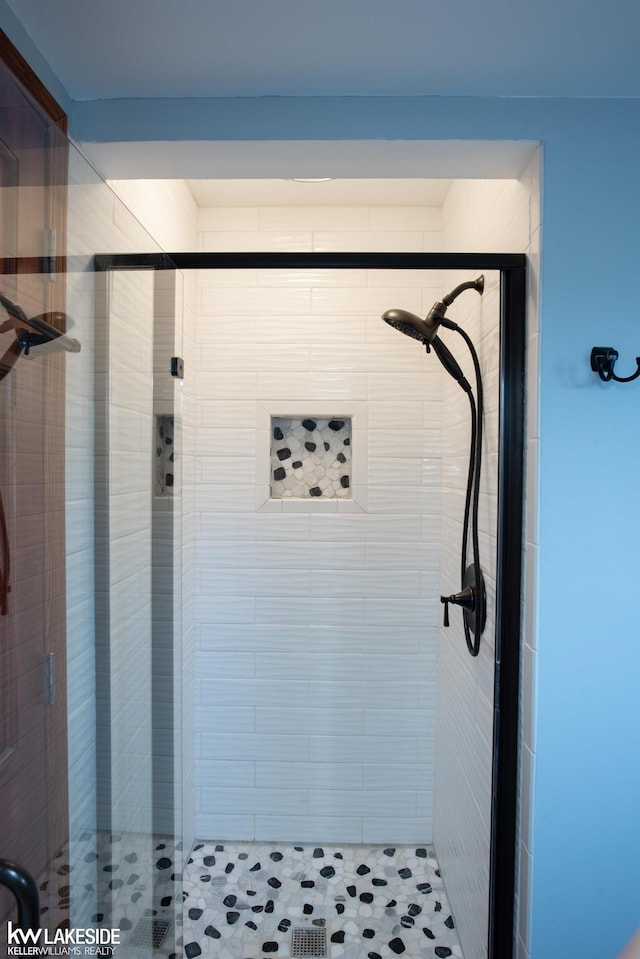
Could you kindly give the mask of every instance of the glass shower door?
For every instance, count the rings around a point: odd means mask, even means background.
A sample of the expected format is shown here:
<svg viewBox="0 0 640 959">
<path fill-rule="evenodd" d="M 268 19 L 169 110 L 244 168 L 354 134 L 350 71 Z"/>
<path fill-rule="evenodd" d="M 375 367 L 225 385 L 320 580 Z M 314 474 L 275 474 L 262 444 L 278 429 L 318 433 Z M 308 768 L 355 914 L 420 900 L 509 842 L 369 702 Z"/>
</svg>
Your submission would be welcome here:
<svg viewBox="0 0 640 959">
<path fill-rule="evenodd" d="M 43 877 L 54 854 L 65 844 L 68 827 L 66 770 L 67 760 L 65 686 L 65 604 L 64 507 L 61 480 L 64 457 L 64 410 L 61 398 L 63 375 L 59 357 L 50 356 L 45 363 L 24 361 L 0 382 L 0 663 L 0 708 L 2 723 L 0 747 L 0 801 L 3 812 L 1 856 L 22 865 L 36 878 Z M 4 890 L 0 907 L 5 914 L 10 900 Z M 21 291 L 22 302 L 30 301 L 25 288 Z M 13 332 L 2 337 L 6 349 Z"/>
<path fill-rule="evenodd" d="M 64 280 L 50 272 L 44 258 L 54 237 L 63 233 L 67 156 L 65 139 L 35 106 L 4 65 L 0 63 L 0 807 L 2 811 L 0 858 L 19 864 L 43 885 L 57 852 L 67 844 L 68 824 L 66 704 L 66 639 L 64 517 L 64 395 L 65 367 L 62 353 L 51 354 L 42 345 L 45 330 L 61 341 L 65 341 Z M 7 887 L 0 888 L 0 943 L 7 939 L 5 917 L 14 915 L 13 896 Z"/>
<path fill-rule="evenodd" d="M 152 888 L 149 878 L 153 852 L 151 689 L 152 678 L 151 519 L 153 292 L 153 272 L 98 275 L 97 297 L 95 355 L 95 432 L 94 436 L 95 502 L 95 597 L 97 827 L 98 885 L 99 910 L 114 928 L 135 924 L 129 907 L 145 900 L 143 912 L 151 908 Z"/>
<path fill-rule="evenodd" d="M 166 318 L 160 315 L 157 274 L 153 269 L 95 272 L 96 250 L 159 252 L 157 246 L 94 170 L 31 101 L 6 69 L 0 96 L 0 480 L 0 858 L 16 862 L 35 879 L 41 901 L 36 944 L 77 948 L 79 955 L 95 954 L 95 943 L 116 947 L 116 956 L 146 959 L 159 951 L 170 955 L 180 922 L 181 825 L 176 777 L 180 736 L 180 686 L 172 657 L 179 663 L 179 532 L 175 490 L 170 510 L 154 496 L 159 381 L 170 379 L 169 362 L 176 345 L 165 336 L 166 365 L 160 374 L 157 343 Z M 19 916 L 11 893 L 0 886 L 0 952 L 7 955 Z M 177 516 L 162 561 L 166 575 L 158 573 L 158 527 L 153 514 L 164 511 Z M 29 118 L 27 143 L 16 136 L 15 113 Z M 172 629 L 163 636 L 158 609 L 171 610 Z"/>
</svg>

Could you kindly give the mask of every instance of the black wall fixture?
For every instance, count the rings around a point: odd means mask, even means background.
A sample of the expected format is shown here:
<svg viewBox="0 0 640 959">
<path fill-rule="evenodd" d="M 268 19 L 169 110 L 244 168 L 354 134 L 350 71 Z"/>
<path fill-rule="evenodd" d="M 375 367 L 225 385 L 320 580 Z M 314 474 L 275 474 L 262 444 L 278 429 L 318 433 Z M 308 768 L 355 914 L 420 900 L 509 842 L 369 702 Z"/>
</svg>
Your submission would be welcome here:
<svg viewBox="0 0 640 959">
<path fill-rule="evenodd" d="M 640 357 L 636 357 L 636 371 L 631 375 L 624 377 L 617 376 L 614 371 L 614 367 L 619 355 L 615 349 L 610 347 L 594 347 L 591 352 L 591 369 L 598 374 L 601 380 L 605 382 L 612 380 L 619 382 L 631 382 L 640 376 Z"/>
</svg>

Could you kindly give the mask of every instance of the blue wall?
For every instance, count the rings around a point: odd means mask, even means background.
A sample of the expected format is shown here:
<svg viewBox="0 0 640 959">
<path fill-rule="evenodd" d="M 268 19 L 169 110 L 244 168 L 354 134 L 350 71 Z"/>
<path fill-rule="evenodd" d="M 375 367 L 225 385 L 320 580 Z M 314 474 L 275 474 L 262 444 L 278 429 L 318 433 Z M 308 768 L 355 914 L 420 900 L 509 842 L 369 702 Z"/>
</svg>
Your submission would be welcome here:
<svg viewBox="0 0 640 959">
<path fill-rule="evenodd" d="M 640 656 L 636 604 L 640 583 L 640 430 L 640 384 L 602 384 L 588 367 L 592 345 L 614 346 L 620 351 L 619 373 L 632 372 L 640 346 L 638 263 L 640 259 L 640 103 L 632 100 L 533 100 L 454 98 L 266 98 L 241 100 L 117 101 L 76 104 L 72 118 L 74 135 L 81 140 L 185 140 L 422 139 L 539 140 L 543 146 L 543 211 L 541 314 L 538 633 L 538 714 L 536 775 L 534 784 L 532 956 L 536 959 L 612 959 L 640 922 Z"/>
<path fill-rule="evenodd" d="M 640 102 L 632 100 L 533 100 L 454 98 L 266 98 L 253 100 L 119 101 L 77 104 L 72 117 L 74 135 L 80 140 L 184 140 L 421 139 L 539 140 L 543 146 L 543 211 L 541 315 L 538 632 L 538 721 L 534 793 L 532 953 L 534 959 L 612 959 L 640 923 L 640 655 L 636 603 L 640 585 L 640 384 L 602 384 L 588 367 L 592 345 L 612 346 L 620 350 L 619 374 L 632 372 L 640 346 L 638 265 L 640 261 Z"/>
<path fill-rule="evenodd" d="M 538 717 L 534 815 L 532 949 L 533 959 L 612 959 L 640 922 L 640 653 L 636 609 L 640 580 L 640 433 L 640 384 L 601 384 L 588 367 L 592 345 L 614 346 L 620 351 L 619 373 L 630 372 L 640 351 L 638 264 L 640 260 L 640 102 L 632 100 L 594 100 L 346 97 L 82 102 L 71 105 L 71 132 L 76 141 L 297 139 L 536 140 L 543 144 L 543 242 L 541 316 L 538 633 Z M 24 34 L 22 50 L 64 106 L 70 103 Z M 4 29 L 21 46 L 14 19 Z M 2 3 L 2 20 L 11 15 Z"/>
<path fill-rule="evenodd" d="M 72 100 L 61 82 L 39 51 L 22 25 L 7 5 L 5 0 L 0 0 L 0 27 L 12 43 L 18 50 L 67 115 L 71 112 Z"/>
</svg>

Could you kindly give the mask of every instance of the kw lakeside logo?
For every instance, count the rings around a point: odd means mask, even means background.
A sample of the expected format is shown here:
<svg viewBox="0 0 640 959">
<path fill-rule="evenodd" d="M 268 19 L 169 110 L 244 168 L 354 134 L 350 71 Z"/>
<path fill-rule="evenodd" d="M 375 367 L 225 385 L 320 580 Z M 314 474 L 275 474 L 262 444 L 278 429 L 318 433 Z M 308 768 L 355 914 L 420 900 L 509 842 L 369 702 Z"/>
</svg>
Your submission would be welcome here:
<svg viewBox="0 0 640 959">
<path fill-rule="evenodd" d="M 57 929 L 53 933 L 46 929 L 26 930 L 15 928 L 13 923 L 9 920 L 7 927 L 8 957 L 30 957 L 35 956 L 52 957 L 103 957 L 111 959 L 120 943 L 120 930 L 103 928 L 67 929 Z"/>
</svg>

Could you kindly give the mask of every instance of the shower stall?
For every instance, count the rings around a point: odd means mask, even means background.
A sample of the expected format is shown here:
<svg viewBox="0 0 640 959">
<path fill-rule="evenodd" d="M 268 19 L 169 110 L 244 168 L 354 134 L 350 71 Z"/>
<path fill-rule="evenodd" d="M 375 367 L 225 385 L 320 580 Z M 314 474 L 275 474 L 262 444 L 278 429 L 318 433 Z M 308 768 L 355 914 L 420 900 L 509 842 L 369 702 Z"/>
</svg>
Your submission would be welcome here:
<svg viewBox="0 0 640 959">
<path fill-rule="evenodd" d="M 3 453 L 0 474 L 3 508 L 0 589 L 3 669 L 2 797 L 10 822 L 0 854 L 36 878 L 42 929 L 54 943 L 57 930 L 98 930 L 117 956 L 255 959 L 270 954 L 358 958 L 397 955 L 506 959 L 512 955 L 515 868 L 522 499 L 525 258 L 519 253 L 356 252 L 164 253 L 87 162 L 18 89 L 22 105 L 42 127 L 43 169 L 35 182 L 19 180 L 25 158 L 15 145 L 5 150 L 1 352 L 11 360 L 0 384 Z M 484 385 L 483 466 L 477 487 L 475 553 L 481 557 L 487 621 L 472 657 L 466 647 L 464 611 L 440 601 L 462 590 L 460 560 L 471 439 L 468 396 L 427 352 L 383 323 L 381 315 L 395 306 L 421 317 L 456 286 L 483 273 L 484 293 L 460 298 L 446 312 L 477 347 Z M 63 211 L 53 256 L 39 256 L 40 235 L 24 229 L 33 209 Z M 439 334 L 475 391 L 474 366 L 444 326 Z M 29 319 L 60 316 L 45 341 L 28 341 Z M 11 891 L 5 889 L 1 913 L 15 924 Z"/>
</svg>

